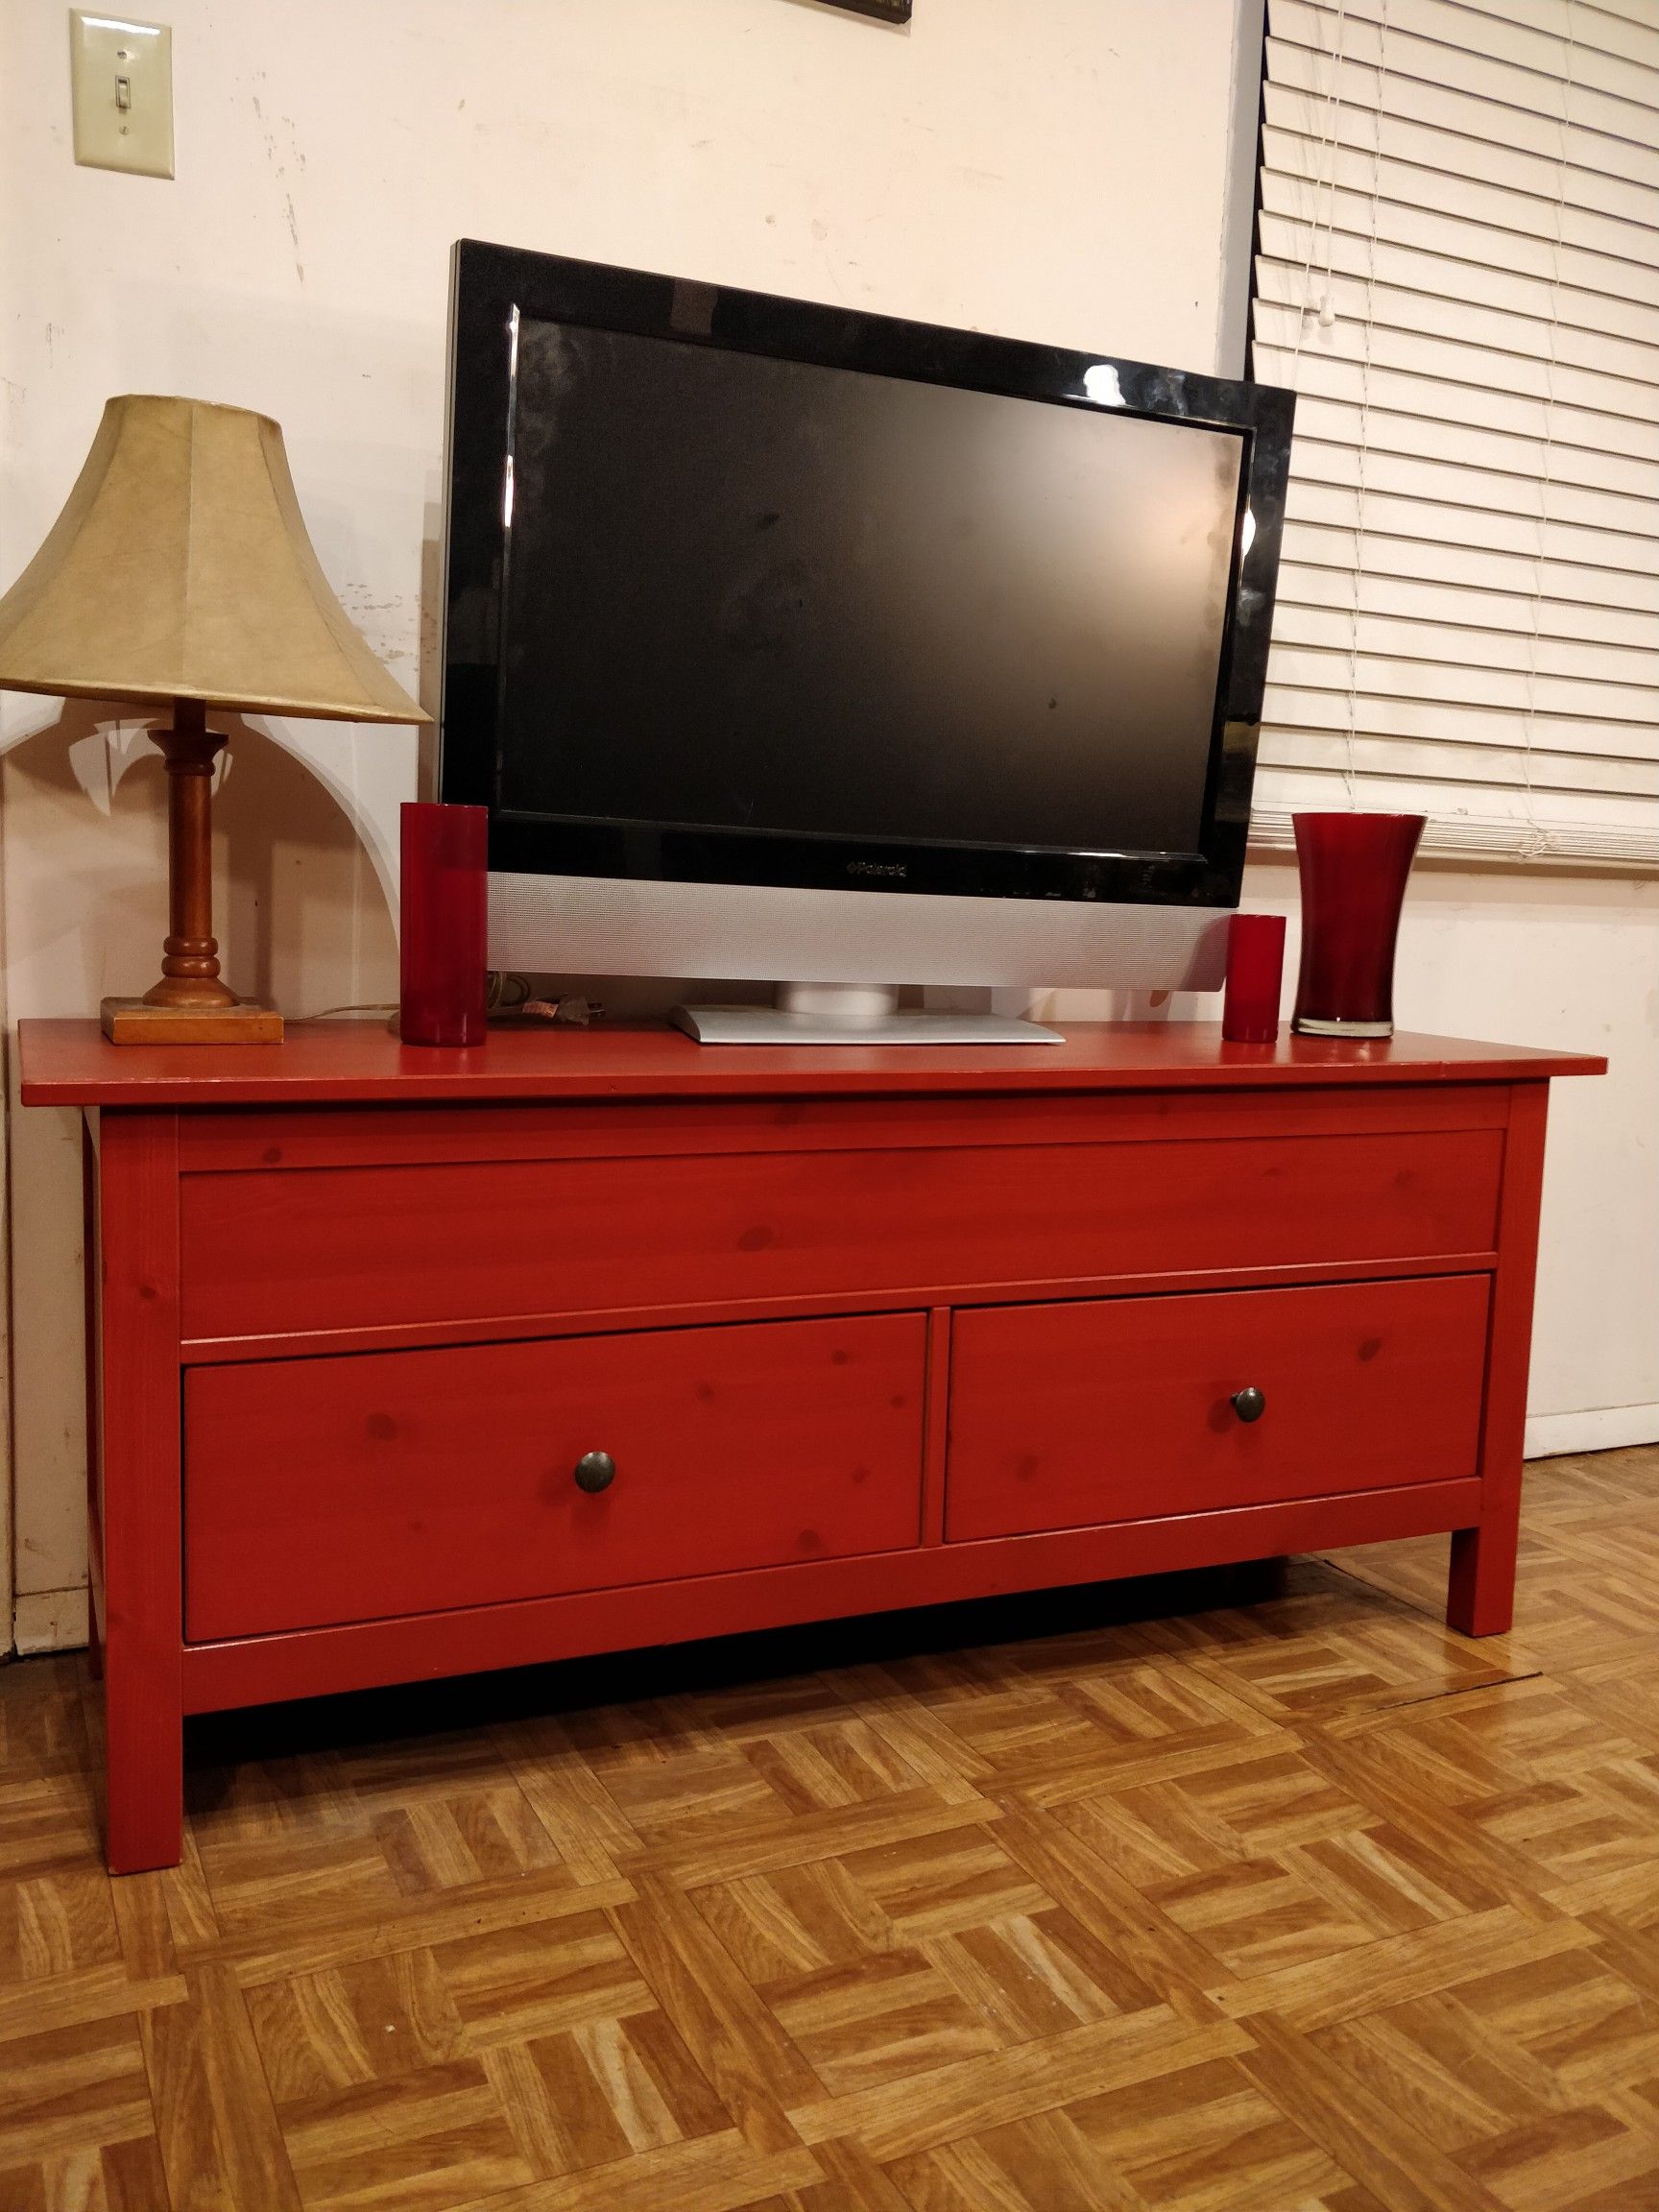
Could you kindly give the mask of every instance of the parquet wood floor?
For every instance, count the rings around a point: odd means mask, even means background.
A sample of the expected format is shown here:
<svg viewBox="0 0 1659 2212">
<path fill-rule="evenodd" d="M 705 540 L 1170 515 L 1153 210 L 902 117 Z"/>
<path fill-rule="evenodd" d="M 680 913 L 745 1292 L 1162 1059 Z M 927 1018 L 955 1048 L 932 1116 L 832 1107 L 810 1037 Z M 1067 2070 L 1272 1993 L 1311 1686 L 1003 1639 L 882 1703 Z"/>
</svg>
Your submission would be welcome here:
<svg viewBox="0 0 1659 2212">
<path fill-rule="evenodd" d="M 7 2212 L 1637 2212 L 1659 2205 L 1659 1449 L 1547 1463 L 1531 1477 L 1518 1632 L 1475 1646 L 1440 1626 L 1443 1543 L 979 1609 L 201 1723 L 193 1737 L 187 1858 L 178 1872 L 108 1882 L 98 1855 L 92 1781 L 97 1706 L 80 1660 L 29 1661 L 0 1672 L 0 2206 Z"/>
</svg>

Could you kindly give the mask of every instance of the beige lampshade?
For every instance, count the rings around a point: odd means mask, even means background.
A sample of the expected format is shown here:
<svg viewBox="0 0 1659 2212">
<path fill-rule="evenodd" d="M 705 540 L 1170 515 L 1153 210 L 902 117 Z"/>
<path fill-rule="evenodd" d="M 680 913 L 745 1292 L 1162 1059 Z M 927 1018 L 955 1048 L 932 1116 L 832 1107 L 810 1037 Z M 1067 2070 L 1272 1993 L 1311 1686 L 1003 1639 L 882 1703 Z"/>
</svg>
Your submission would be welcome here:
<svg viewBox="0 0 1659 2212">
<path fill-rule="evenodd" d="M 415 723 L 430 719 L 380 663 L 341 608 L 325 579 L 301 518 L 277 422 L 249 410 L 177 397 L 129 395 L 108 400 L 91 451 L 58 520 L 31 565 L 0 602 L 0 687 L 165 705 L 181 698 L 233 709 L 370 722 Z"/>
</svg>

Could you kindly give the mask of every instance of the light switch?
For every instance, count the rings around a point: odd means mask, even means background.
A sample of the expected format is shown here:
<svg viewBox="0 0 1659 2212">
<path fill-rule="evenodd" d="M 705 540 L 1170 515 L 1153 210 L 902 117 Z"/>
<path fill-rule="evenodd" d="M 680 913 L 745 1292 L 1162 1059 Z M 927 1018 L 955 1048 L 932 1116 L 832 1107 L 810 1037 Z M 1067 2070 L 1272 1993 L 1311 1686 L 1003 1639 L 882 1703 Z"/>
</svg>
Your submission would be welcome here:
<svg viewBox="0 0 1659 2212">
<path fill-rule="evenodd" d="M 165 178 L 174 176 L 170 28 L 75 9 L 70 11 L 74 146 L 76 163 Z"/>
</svg>

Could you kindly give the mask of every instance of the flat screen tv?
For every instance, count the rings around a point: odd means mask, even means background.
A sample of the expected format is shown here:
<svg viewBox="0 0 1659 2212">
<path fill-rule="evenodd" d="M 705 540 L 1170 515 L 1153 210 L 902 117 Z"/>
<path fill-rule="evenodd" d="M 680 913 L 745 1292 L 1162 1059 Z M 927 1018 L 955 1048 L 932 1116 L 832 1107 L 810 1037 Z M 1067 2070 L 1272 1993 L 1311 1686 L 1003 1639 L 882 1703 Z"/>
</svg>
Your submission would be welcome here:
<svg viewBox="0 0 1659 2212">
<path fill-rule="evenodd" d="M 1215 918 L 1238 899 L 1294 404 L 1286 392 L 1115 358 L 466 241 L 453 253 L 442 796 L 489 806 L 493 961 L 551 971 L 858 983 L 1190 983 L 1216 979 Z"/>
</svg>

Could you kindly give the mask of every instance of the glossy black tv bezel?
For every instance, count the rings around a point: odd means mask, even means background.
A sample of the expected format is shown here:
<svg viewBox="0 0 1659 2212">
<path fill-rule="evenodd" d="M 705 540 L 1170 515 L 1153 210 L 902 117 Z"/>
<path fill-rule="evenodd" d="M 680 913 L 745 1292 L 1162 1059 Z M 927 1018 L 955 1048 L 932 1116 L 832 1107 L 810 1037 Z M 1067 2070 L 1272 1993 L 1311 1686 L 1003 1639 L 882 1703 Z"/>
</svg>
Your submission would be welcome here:
<svg viewBox="0 0 1659 2212">
<path fill-rule="evenodd" d="M 1285 506 L 1294 396 L 1278 389 L 683 279 L 464 240 L 453 248 L 445 516 L 445 651 L 440 781 L 443 800 L 489 806 L 489 865 L 493 872 L 830 889 L 1227 907 L 1238 902 Z M 497 734 L 504 680 L 501 639 L 512 540 L 504 486 L 513 434 L 514 314 L 1093 409 L 1106 386 L 1115 412 L 1237 431 L 1244 442 L 1227 612 L 1197 851 L 1071 850 L 804 834 L 528 813 L 500 806 Z"/>
</svg>

